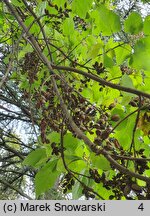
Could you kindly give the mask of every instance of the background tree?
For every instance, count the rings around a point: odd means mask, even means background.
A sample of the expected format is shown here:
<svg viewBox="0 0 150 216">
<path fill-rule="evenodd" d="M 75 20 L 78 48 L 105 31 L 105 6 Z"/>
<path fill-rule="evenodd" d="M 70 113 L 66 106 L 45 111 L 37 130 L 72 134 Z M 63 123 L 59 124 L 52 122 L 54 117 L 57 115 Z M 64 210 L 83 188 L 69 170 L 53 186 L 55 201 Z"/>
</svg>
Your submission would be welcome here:
<svg viewBox="0 0 150 216">
<path fill-rule="evenodd" d="M 149 21 L 149 16 L 140 12 L 144 2 L 149 7 L 149 1 L 127 1 L 127 6 L 123 7 L 121 1 L 104 1 L 92 0 L 82 1 L 78 0 L 68 1 L 63 0 L 43 1 L 35 1 L 3 0 L 0 4 L 1 28 L 0 35 L 1 63 L 1 78 L 0 82 L 1 92 L 0 97 L 1 127 L 0 132 L 1 153 L 0 188 L 3 192 L 1 199 L 6 198 L 14 199 L 22 196 L 28 199 L 34 198 L 34 192 L 37 198 L 58 199 L 66 198 L 60 193 L 67 194 L 71 193 L 73 198 L 77 199 L 84 195 L 87 199 L 91 198 L 102 199 L 150 199 L 150 179 L 149 174 L 150 149 L 149 145 L 150 123 L 149 110 L 150 95 L 149 83 L 150 79 L 149 72 L 150 68 L 149 59 L 150 40 Z M 20 124 L 22 129 L 19 137 L 15 128 L 20 128 Z M 29 194 L 27 189 L 32 186 L 32 193 Z M 47 196 L 42 196 L 47 191 Z M 61 196 L 55 195 L 59 192 Z M 34 182 L 35 190 L 32 184 Z M 15 193 L 11 193 L 12 189 Z"/>
</svg>

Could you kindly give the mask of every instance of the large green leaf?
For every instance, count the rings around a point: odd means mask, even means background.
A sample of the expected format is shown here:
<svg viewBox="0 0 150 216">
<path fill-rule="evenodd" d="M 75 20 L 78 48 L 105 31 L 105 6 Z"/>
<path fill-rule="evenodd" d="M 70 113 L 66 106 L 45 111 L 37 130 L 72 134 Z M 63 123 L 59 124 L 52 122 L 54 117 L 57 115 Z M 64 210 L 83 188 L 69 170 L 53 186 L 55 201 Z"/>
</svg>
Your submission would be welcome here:
<svg viewBox="0 0 150 216">
<path fill-rule="evenodd" d="M 86 14 L 89 10 L 91 7 L 93 0 L 74 0 L 72 4 L 72 9 L 75 14 L 82 18 L 85 18 Z"/>
<path fill-rule="evenodd" d="M 40 149 L 37 149 L 33 151 L 27 156 L 23 162 L 23 165 L 31 166 L 36 167 L 40 166 L 43 162 L 45 162 L 47 158 L 46 149 L 42 148 L 38 148 Z"/>
<path fill-rule="evenodd" d="M 149 15 L 145 18 L 144 22 L 144 26 L 143 30 L 146 35 L 150 35 L 150 15 Z"/>
<path fill-rule="evenodd" d="M 67 36 L 72 35 L 74 30 L 74 23 L 72 18 L 67 18 L 63 23 L 62 27 L 63 29 L 63 34 Z"/>
<path fill-rule="evenodd" d="M 112 57 L 111 59 L 106 53 L 104 56 L 104 65 L 107 69 L 108 66 L 108 68 L 112 68 L 114 64 Z"/>
<path fill-rule="evenodd" d="M 75 149 L 80 145 L 78 144 L 82 144 L 82 141 L 74 137 L 73 136 L 71 133 L 67 133 L 64 137 L 64 146 L 67 151 L 74 153 Z"/>
<path fill-rule="evenodd" d="M 88 56 L 89 58 L 93 58 L 97 57 L 98 53 L 99 55 L 100 48 L 102 48 L 102 44 L 98 43 L 95 43 L 97 44 L 94 44 L 88 52 Z"/>
<path fill-rule="evenodd" d="M 53 132 L 49 133 L 47 137 L 50 141 L 51 143 L 54 142 L 59 143 L 60 141 L 60 134 L 56 132 Z"/>
<path fill-rule="evenodd" d="M 94 32 L 98 34 L 102 32 L 103 36 L 109 36 L 121 30 L 121 28 L 120 19 L 118 15 L 112 11 L 107 9 L 104 5 L 100 5 L 102 6 L 98 9 L 100 10 L 95 10 L 95 11 L 91 13 L 91 17 L 94 19 L 94 23 L 96 24 Z"/>
<path fill-rule="evenodd" d="M 135 44 L 134 51 L 134 52 L 130 59 L 130 65 L 135 68 L 137 69 L 150 70 L 150 37 L 148 37 L 146 38 L 141 39 Z"/>
<path fill-rule="evenodd" d="M 59 172 L 56 170 L 58 159 L 54 159 L 54 160 L 48 162 L 44 167 L 40 169 L 40 171 L 36 174 L 35 179 L 36 195 L 37 197 L 51 188 L 52 188 L 55 182 L 59 175 Z"/>
<path fill-rule="evenodd" d="M 122 64 L 125 60 L 127 60 L 128 57 L 129 59 L 131 52 L 131 46 L 126 44 L 121 46 L 119 46 L 116 50 L 115 48 L 116 60 L 118 65 Z"/>
<path fill-rule="evenodd" d="M 16 6 L 18 7 L 19 6 L 23 6 L 24 5 L 22 1 L 18 0 L 11 0 L 11 3 Z"/>
<path fill-rule="evenodd" d="M 125 21 L 124 24 L 125 33 L 126 32 L 133 34 L 138 34 L 141 30 L 142 32 L 143 24 L 142 18 L 140 14 L 136 12 L 132 12 Z"/>
<path fill-rule="evenodd" d="M 130 75 L 124 74 L 122 77 L 121 81 L 121 85 L 126 86 L 124 87 L 134 88 L 132 80 L 129 76 Z"/>
<path fill-rule="evenodd" d="M 93 152 L 91 155 L 92 166 L 97 167 L 95 168 L 102 169 L 104 171 L 110 170 L 111 169 L 110 164 L 107 159 L 103 156 L 102 155 L 96 156 Z"/>
</svg>

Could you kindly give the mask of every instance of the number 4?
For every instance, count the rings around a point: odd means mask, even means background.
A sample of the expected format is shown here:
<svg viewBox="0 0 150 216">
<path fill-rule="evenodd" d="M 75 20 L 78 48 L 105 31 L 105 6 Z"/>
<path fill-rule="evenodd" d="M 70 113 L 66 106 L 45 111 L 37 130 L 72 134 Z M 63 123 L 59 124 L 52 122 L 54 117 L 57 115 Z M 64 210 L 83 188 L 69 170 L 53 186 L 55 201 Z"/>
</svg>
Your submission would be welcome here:
<svg viewBox="0 0 150 216">
<path fill-rule="evenodd" d="M 144 209 L 143 203 L 141 203 L 138 208 L 139 210 L 143 211 Z"/>
</svg>

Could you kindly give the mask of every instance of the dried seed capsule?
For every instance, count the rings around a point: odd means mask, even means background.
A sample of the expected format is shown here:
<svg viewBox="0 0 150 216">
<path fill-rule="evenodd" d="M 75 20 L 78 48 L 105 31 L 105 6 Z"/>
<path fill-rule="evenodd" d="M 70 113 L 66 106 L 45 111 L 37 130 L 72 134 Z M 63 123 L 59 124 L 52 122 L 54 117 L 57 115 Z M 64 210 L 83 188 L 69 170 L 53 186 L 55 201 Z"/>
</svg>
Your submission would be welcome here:
<svg viewBox="0 0 150 216">
<path fill-rule="evenodd" d="M 114 114 L 111 118 L 112 121 L 116 122 L 120 120 L 120 116 L 118 114 Z"/>
</svg>

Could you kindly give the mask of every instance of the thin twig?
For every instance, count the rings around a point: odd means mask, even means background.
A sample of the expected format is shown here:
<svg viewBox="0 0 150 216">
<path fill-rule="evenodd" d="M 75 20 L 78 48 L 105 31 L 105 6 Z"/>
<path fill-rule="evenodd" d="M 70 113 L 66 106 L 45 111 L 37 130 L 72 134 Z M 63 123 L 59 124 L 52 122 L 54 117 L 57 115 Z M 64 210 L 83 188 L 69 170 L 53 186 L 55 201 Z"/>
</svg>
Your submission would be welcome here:
<svg viewBox="0 0 150 216">
<path fill-rule="evenodd" d="M 1 89 L 3 85 L 6 81 L 9 74 L 12 68 L 13 57 L 12 56 L 9 62 L 8 66 L 6 70 L 6 72 L 0 83 L 0 89 Z"/>
<path fill-rule="evenodd" d="M 135 134 L 139 119 L 141 108 L 142 110 L 141 103 L 141 97 L 139 97 L 139 104 L 138 105 L 139 109 L 138 109 L 136 118 L 135 123 L 132 134 L 132 139 L 130 147 L 130 151 L 129 152 L 133 151 L 132 150 L 132 147 L 134 152 L 134 157 L 136 157 L 135 142 Z"/>
<path fill-rule="evenodd" d="M 6 186 L 12 189 L 18 193 L 22 196 L 30 200 L 34 200 L 33 199 L 22 191 L 11 184 L 10 184 L 5 180 L 0 179 L 0 182 Z"/>
<path fill-rule="evenodd" d="M 112 157 L 117 160 L 123 160 L 121 159 L 126 160 L 128 160 L 131 161 L 129 160 L 134 161 L 145 161 L 143 162 L 148 161 L 150 161 L 150 158 L 138 158 L 129 156 L 119 155 L 111 154 L 111 158 Z"/>
</svg>

